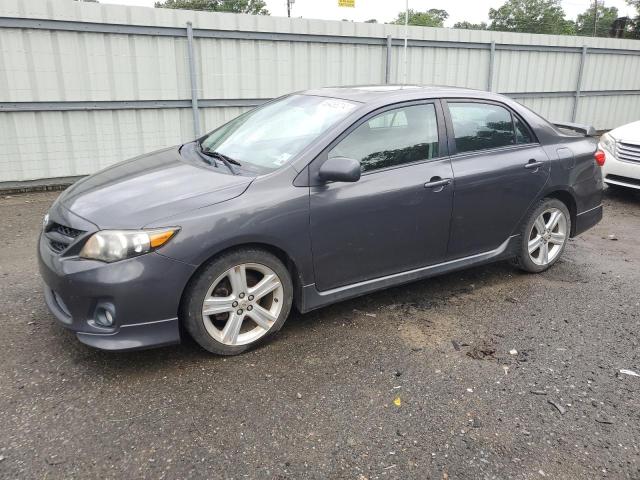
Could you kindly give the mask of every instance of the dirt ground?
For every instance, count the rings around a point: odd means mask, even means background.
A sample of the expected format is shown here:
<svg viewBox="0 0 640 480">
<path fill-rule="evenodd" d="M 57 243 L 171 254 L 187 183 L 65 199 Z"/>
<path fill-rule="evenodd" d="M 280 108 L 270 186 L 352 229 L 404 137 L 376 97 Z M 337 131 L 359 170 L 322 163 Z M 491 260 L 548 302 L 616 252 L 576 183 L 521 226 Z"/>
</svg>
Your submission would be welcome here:
<svg viewBox="0 0 640 480">
<path fill-rule="evenodd" d="M 571 241 L 561 262 L 541 275 L 524 275 L 505 262 L 428 280 L 349 301 L 305 315 L 294 314 L 277 337 L 267 345 L 242 356 L 225 358 L 208 355 L 190 340 L 178 346 L 132 353 L 106 353 L 83 346 L 49 314 L 43 301 L 35 254 L 41 218 L 57 194 L 43 193 L 0 197 L 0 431 L 0 478 L 73 478 L 370 479 L 515 478 L 519 479 L 640 478 L 640 377 L 619 372 L 624 368 L 640 373 L 640 194 L 606 192 L 604 219 L 597 227 Z"/>
</svg>

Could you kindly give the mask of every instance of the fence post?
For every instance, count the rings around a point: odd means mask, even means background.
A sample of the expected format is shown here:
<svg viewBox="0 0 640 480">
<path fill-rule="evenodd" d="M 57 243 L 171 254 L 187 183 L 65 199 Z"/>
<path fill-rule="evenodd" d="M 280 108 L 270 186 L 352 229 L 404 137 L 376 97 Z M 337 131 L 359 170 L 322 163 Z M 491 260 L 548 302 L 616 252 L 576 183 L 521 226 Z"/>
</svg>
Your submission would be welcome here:
<svg viewBox="0 0 640 480">
<path fill-rule="evenodd" d="M 194 133 L 196 138 L 200 136 L 200 121 L 198 109 L 198 101 L 197 82 L 195 64 L 195 59 L 193 45 L 193 28 L 191 22 L 187 22 L 187 39 L 188 55 L 189 69 L 191 88 L 191 99 L 193 119 L 193 123 Z"/>
<path fill-rule="evenodd" d="M 493 78 L 494 74 L 495 56 L 496 46 L 495 41 L 491 41 L 490 48 L 489 68 L 488 73 L 488 91 L 493 93 Z"/>
<path fill-rule="evenodd" d="M 392 56 L 392 38 L 389 34 L 386 38 L 386 54 L 385 77 L 385 84 L 389 84 L 390 82 L 391 54 Z"/>
<path fill-rule="evenodd" d="M 575 123 L 579 101 L 581 93 L 582 80 L 583 76 L 584 67 L 586 60 L 588 48 L 586 45 L 583 45 L 582 50 L 579 68 L 577 80 L 576 84 L 576 88 L 571 121 Z"/>
</svg>

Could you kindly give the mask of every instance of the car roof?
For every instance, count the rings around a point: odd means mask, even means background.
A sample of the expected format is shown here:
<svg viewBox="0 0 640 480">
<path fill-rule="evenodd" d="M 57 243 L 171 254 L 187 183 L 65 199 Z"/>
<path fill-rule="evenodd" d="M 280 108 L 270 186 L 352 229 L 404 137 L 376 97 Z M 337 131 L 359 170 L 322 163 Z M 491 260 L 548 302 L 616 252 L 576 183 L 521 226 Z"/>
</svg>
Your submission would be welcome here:
<svg viewBox="0 0 640 480">
<path fill-rule="evenodd" d="M 469 98 L 498 99 L 502 96 L 485 91 L 458 87 L 446 86 L 397 85 L 363 85 L 359 86 L 337 87 L 328 87 L 303 91 L 299 94 L 337 98 L 363 103 L 380 103 L 386 101 L 390 103 L 406 100 L 413 100 L 417 98 L 465 97 Z"/>
</svg>

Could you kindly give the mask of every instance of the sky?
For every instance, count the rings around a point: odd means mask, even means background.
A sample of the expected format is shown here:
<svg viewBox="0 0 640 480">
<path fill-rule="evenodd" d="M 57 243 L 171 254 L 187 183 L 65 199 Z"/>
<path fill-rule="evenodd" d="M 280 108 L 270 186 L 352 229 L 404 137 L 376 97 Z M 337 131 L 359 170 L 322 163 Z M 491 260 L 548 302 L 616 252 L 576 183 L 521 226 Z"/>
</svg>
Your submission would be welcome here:
<svg viewBox="0 0 640 480">
<path fill-rule="evenodd" d="M 292 17 L 334 20 L 346 19 L 356 21 L 364 21 L 375 17 L 380 23 L 389 22 L 396 18 L 397 13 L 404 10 L 405 0 L 355 0 L 355 8 L 342 8 L 337 6 L 339 0 L 295 0 L 292 9 Z M 449 19 L 445 22 L 445 26 L 452 26 L 455 22 L 467 20 L 476 23 L 483 21 L 488 22 L 488 14 L 489 8 L 499 8 L 506 0 L 409 0 L 409 8 L 422 11 L 432 8 L 444 9 L 450 14 Z M 593 4 L 592 0 L 562 0 L 562 5 L 568 18 L 574 19 Z M 266 0 L 267 7 L 271 14 L 277 16 L 287 16 L 286 0 Z M 609 7 L 613 6 L 617 7 L 621 15 L 635 16 L 635 10 L 623 0 L 604 0 L 604 4 Z M 153 7 L 154 0 L 99 0 L 103 3 L 144 6 Z"/>
</svg>

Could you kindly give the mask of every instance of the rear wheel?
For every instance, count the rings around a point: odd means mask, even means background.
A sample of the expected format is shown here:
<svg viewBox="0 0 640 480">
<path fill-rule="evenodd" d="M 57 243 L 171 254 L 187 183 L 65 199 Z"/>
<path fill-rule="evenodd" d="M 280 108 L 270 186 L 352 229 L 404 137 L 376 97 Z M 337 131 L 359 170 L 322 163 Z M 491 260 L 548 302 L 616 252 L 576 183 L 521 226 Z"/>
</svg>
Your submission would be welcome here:
<svg viewBox="0 0 640 480">
<path fill-rule="evenodd" d="M 519 253 L 515 260 L 516 265 L 528 272 L 536 273 L 541 272 L 549 268 L 559 259 L 563 252 L 570 235 L 571 227 L 571 220 L 569 212 L 565 204 L 557 199 L 547 198 L 540 202 L 536 208 L 532 211 L 524 225 L 521 235 L 522 241 Z"/>
<path fill-rule="evenodd" d="M 187 290 L 183 307 L 183 320 L 186 328 L 193 338 L 204 348 L 213 353 L 224 355 L 233 355 L 241 353 L 260 343 L 281 328 L 290 312 L 293 290 L 290 275 L 286 268 L 278 258 L 266 251 L 255 249 L 242 249 L 219 256 L 208 264 L 198 275 Z"/>
</svg>

